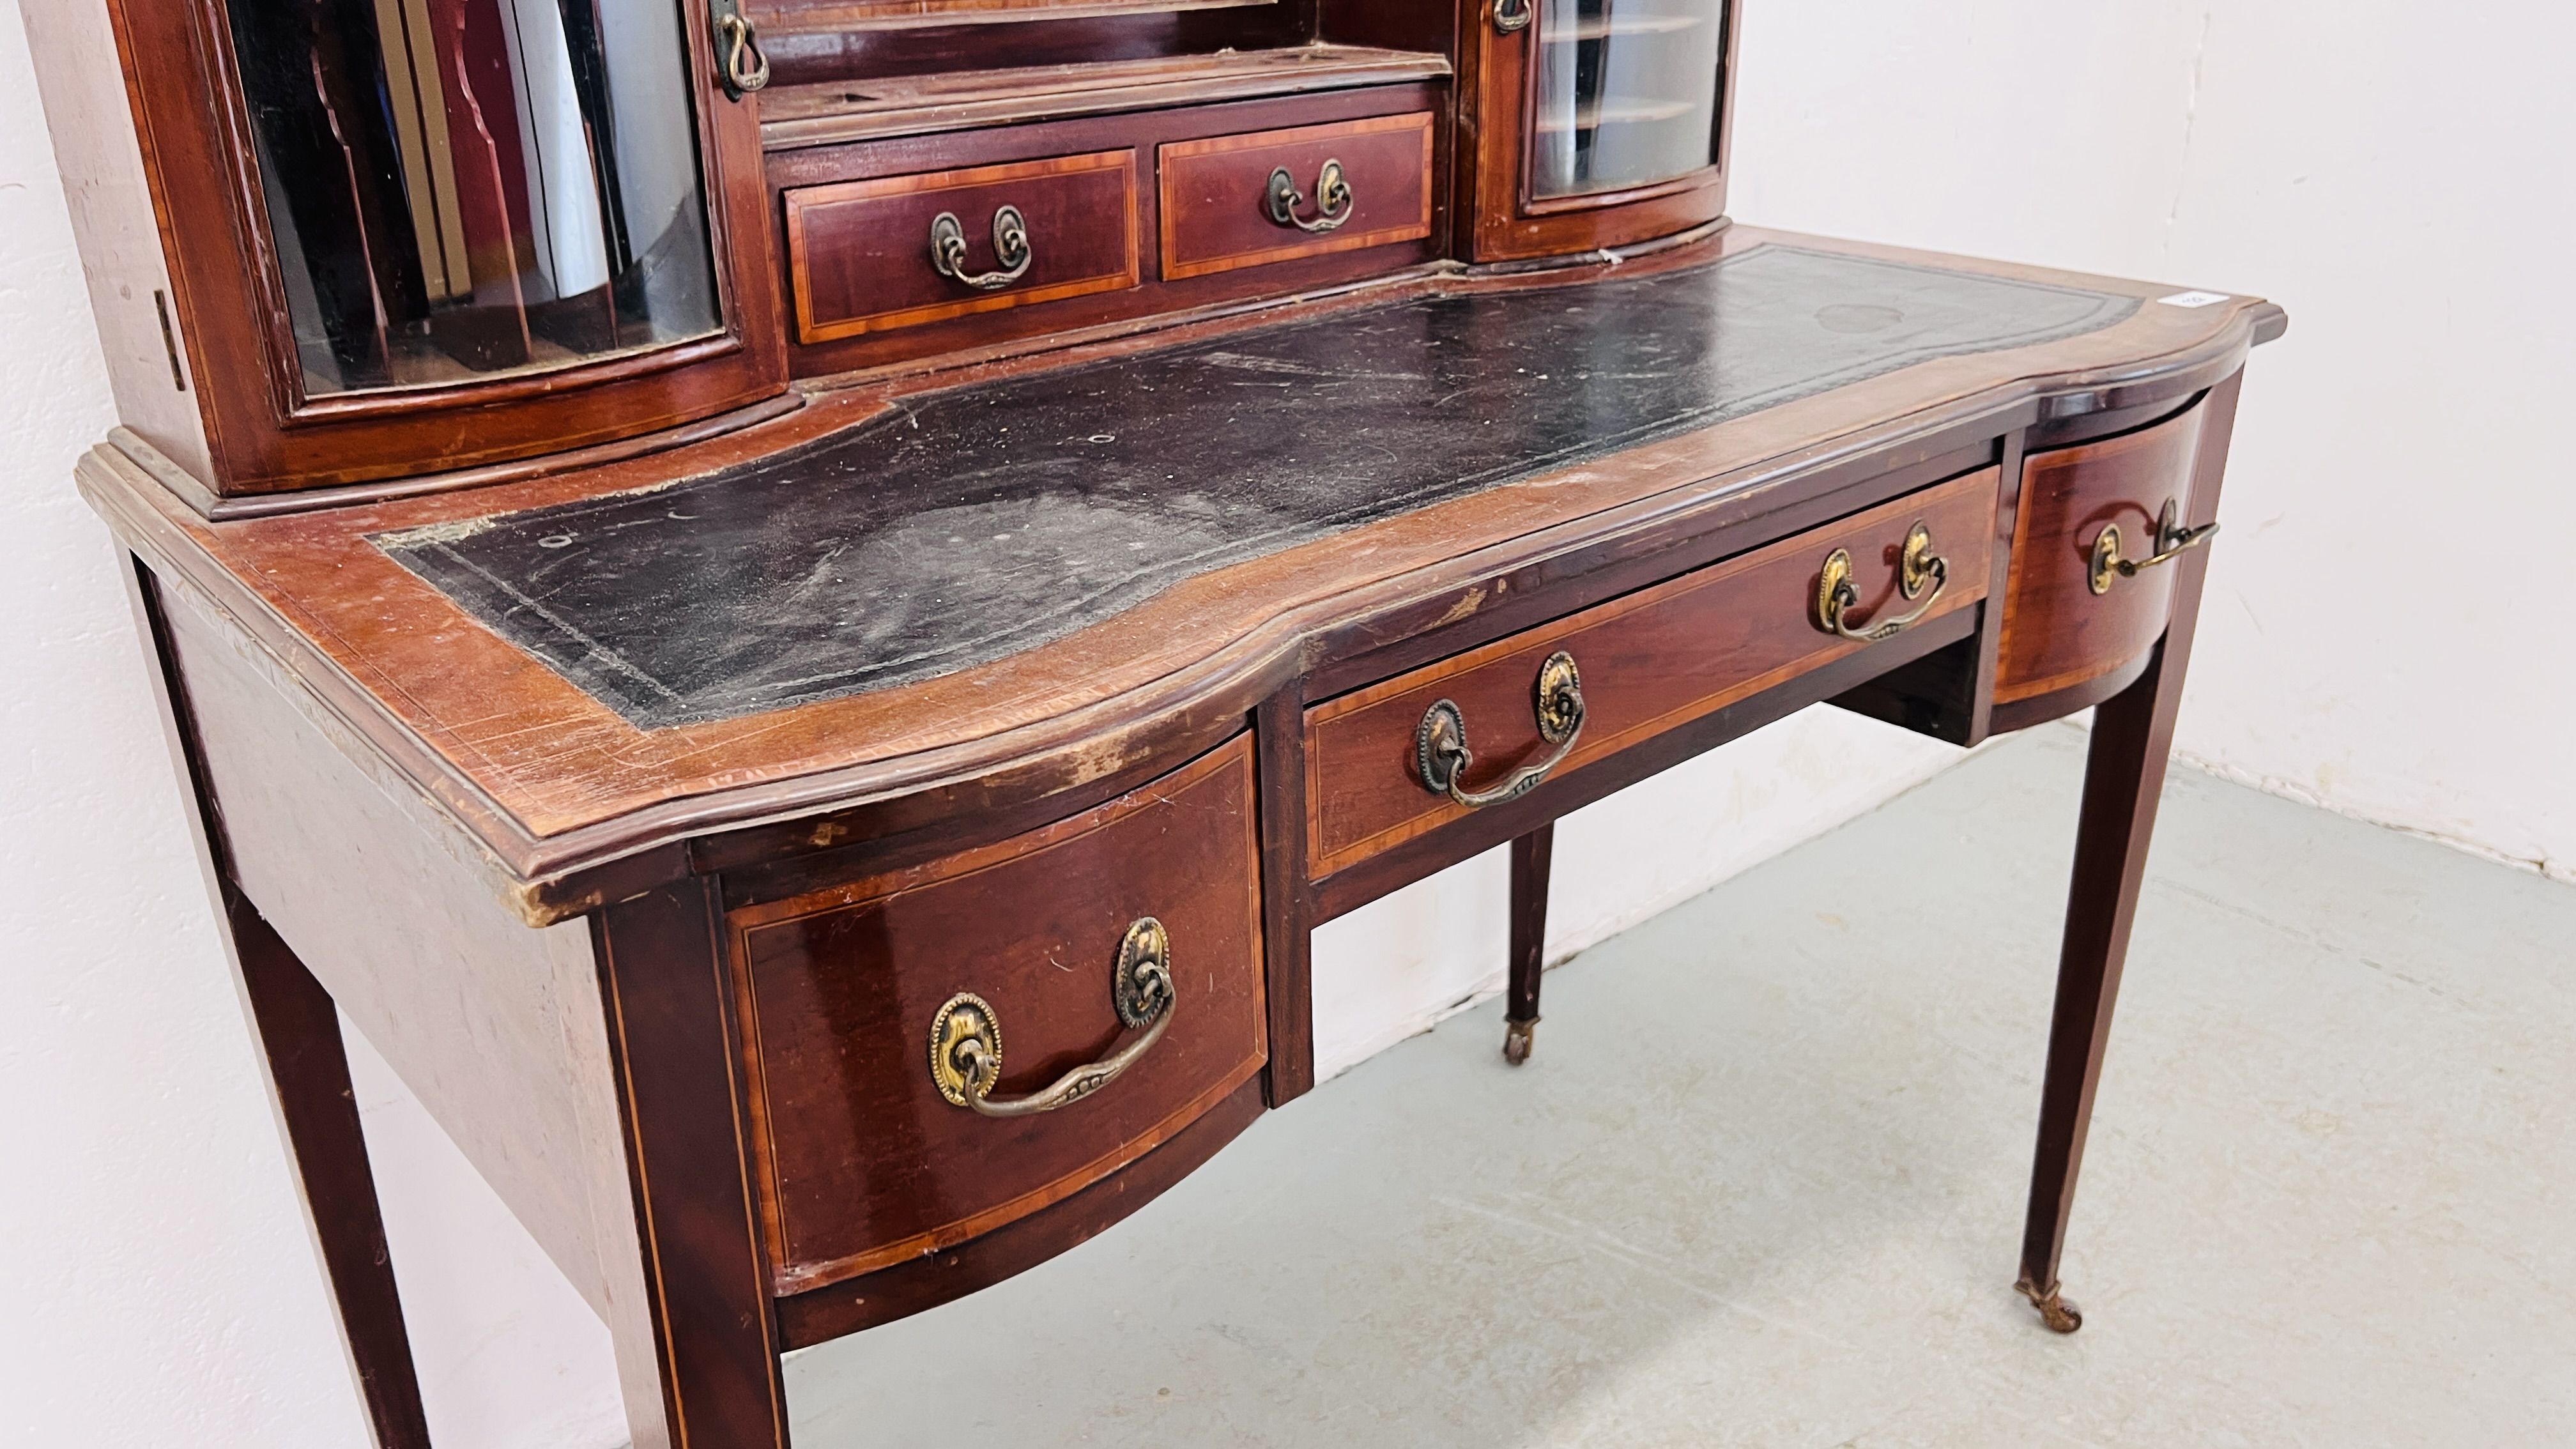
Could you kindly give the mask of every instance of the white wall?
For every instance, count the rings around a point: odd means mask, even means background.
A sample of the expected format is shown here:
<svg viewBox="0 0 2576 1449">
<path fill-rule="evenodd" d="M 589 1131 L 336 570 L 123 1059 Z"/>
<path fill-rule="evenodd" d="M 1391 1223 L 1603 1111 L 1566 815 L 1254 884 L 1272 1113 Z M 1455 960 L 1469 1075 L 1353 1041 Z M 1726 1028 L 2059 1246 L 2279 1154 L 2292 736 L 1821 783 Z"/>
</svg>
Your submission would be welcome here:
<svg viewBox="0 0 2576 1449">
<path fill-rule="evenodd" d="M 2555 342 L 2572 305 L 2548 265 L 2568 234 L 2576 92 L 2558 71 L 2576 20 L 2539 4 L 2437 13 L 2384 1 L 2081 6 L 2026 0 L 1814 0 L 1748 8 L 1734 211 L 1750 221 L 2271 294 L 2293 310 L 2293 334 L 2255 358 L 2182 744 L 2241 778 L 2568 874 L 2576 856 L 2576 777 L 2564 741 L 2570 655 L 2538 586 L 2576 524 L 2576 491 L 2548 436 L 2572 369 Z M 358 1446 L 366 1441 L 280 1146 L 215 940 L 105 533 L 71 492 L 69 463 L 111 418 L 58 187 L 42 146 L 0 155 L 0 604 L 12 620 L 0 706 L 0 871 L 16 921 L 0 1023 L 0 1161 L 0 1437 L 38 1446 Z M 388 1210 L 445 1449 L 615 1443 L 602 1343 L 549 1267 L 363 1050 L 354 1065 L 393 1201 Z M 1569 819 L 1560 830 L 1551 955 L 1597 939 L 1937 770 L 1955 753 L 1847 716 L 1816 710 Z M 1503 865 L 1491 856 L 1329 927 L 1317 944 L 1318 1048 L 1330 1073 L 1500 982 Z M 0 1 L 0 123 L 21 138 L 43 133 L 13 0 Z"/>
<path fill-rule="evenodd" d="M 2291 333 L 2252 360 L 2178 744 L 2186 756 L 2241 781 L 2576 880 L 2576 668 L 2553 558 L 2576 533 L 2576 465 L 2556 430 L 2576 382 L 2576 292 L 2563 281 L 2576 215 L 2576 91 L 2564 59 L 2576 45 L 2576 9 L 2530 1 L 2428 8 L 2377 0 L 2140 0 L 2115 6 L 2027 0 L 1842 0 L 1748 7 L 1733 212 L 1755 222 L 2269 295 L 2291 310 Z"/>
<path fill-rule="evenodd" d="M 0 1326 L 0 1439 L 31 1446 L 360 1445 L 364 1434 L 316 1262 L 212 921 L 108 537 L 69 485 L 72 459 L 114 421 L 89 309 L 13 0 L 0 32 L 0 132 L 19 139 L 0 150 L 0 574 L 0 762 L 0 871 L 11 929 L 0 968 Z"/>
</svg>

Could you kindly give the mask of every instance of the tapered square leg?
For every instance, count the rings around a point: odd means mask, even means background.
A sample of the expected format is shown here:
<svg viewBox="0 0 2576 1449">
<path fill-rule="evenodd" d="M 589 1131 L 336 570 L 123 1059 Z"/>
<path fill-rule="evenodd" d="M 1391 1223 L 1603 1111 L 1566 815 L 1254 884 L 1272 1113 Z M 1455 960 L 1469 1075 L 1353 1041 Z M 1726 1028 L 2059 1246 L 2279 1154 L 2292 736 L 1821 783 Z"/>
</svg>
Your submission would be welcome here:
<svg viewBox="0 0 2576 1449">
<path fill-rule="evenodd" d="M 659 1415 L 630 1393 L 629 1419 L 637 1449 L 787 1449 L 789 1433 L 776 1320 L 753 1197 L 731 993 L 711 883 L 692 879 L 606 907 L 590 919 L 608 1017 L 650 1313 L 610 1324 L 621 1338 L 620 1361 L 654 1364 L 662 1399 Z"/>
<path fill-rule="evenodd" d="M 1553 822 L 1511 841 L 1510 938 L 1508 967 L 1505 1060 L 1516 1066 L 1526 1061 L 1532 1049 L 1539 1004 L 1547 903 L 1552 857 Z"/>
<path fill-rule="evenodd" d="M 185 807 L 262 1058 L 267 1080 L 334 1300 L 359 1391 L 377 1449 L 428 1449 L 430 1437 L 335 1002 L 273 926 L 231 880 L 226 846 L 211 805 L 203 757 L 174 658 L 158 583 L 139 559 L 129 557 L 125 577 L 136 623 L 155 664 L 150 676 L 185 793 Z"/>
<path fill-rule="evenodd" d="M 336 1009 L 331 997 L 248 900 L 228 887 L 223 899 L 245 996 L 267 1061 L 269 1078 L 333 1293 L 378 1449 L 428 1449 L 430 1439 Z"/>
<path fill-rule="evenodd" d="M 2138 682 L 2098 708 L 2093 728 L 2044 1085 L 2033 1178 L 2018 1287 L 2055 1331 L 2072 1332 L 2081 1325 L 2081 1313 L 2059 1296 L 2057 1271 L 2166 765 L 2179 670 L 2167 668 L 2160 644 L 2157 658 Z"/>
<path fill-rule="evenodd" d="M 2210 552 L 2201 548 L 2180 556 L 2169 625 L 2139 680 L 2096 709 L 2088 756 L 2017 1288 L 2056 1332 L 2076 1332 L 2083 1315 L 2061 1295 L 2059 1273 L 2074 1194 L 2167 765 Z M 2214 523 L 2241 373 L 2213 388 L 2192 490 L 2190 525 Z"/>
</svg>

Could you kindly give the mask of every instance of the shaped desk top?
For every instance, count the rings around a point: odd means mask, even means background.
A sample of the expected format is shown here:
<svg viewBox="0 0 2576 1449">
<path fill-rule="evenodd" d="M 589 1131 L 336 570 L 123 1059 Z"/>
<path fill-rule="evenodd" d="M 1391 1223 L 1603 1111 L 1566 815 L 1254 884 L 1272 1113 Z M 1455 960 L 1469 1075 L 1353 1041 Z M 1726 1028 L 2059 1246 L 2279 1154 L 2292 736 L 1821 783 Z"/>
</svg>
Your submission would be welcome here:
<svg viewBox="0 0 2576 1449">
<path fill-rule="evenodd" d="M 2225 375 L 2281 314 L 2256 298 L 2164 306 L 2174 288 L 1733 228 L 1701 244 L 1624 264 L 1531 275 L 1439 276 L 1279 309 L 1268 324 L 1224 319 L 951 373 L 813 391 L 802 411 L 717 438 L 601 467 L 484 487 L 209 524 L 154 480 L 139 440 L 96 450 L 82 463 L 83 488 L 179 603 L 275 657 L 304 708 L 359 736 L 460 831 L 533 919 L 580 905 L 571 877 L 687 835 L 820 809 L 895 809 L 952 790 L 1063 789 L 1238 725 L 1251 702 L 1315 660 L 1383 635 L 1499 607 L 1508 574 L 1583 550 L 1638 548 L 1801 502 L 1840 461 L 1989 438 L 2039 417 L 2183 397 Z"/>
<path fill-rule="evenodd" d="M 473 614 L 645 730 L 722 719 L 930 679 L 1065 637 L 1200 573 L 1942 357 L 2045 343 L 2107 327 L 2138 309 L 2136 297 L 1773 244 L 1689 269 L 1530 290 L 1433 294 L 1158 351 L 932 393 L 887 416 L 775 457 L 641 495 L 603 498 L 495 518 L 465 534 L 448 524 L 374 540 Z"/>
</svg>

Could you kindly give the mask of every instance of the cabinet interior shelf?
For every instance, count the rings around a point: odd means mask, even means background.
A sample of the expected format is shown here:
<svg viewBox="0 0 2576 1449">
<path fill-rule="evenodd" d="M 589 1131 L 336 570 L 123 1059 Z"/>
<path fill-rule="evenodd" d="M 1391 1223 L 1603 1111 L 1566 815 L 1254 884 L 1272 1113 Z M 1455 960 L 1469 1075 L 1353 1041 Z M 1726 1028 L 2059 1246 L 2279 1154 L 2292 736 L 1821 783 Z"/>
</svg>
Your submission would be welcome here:
<svg viewBox="0 0 2576 1449">
<path fill-rule="evenodd" d="M 1584 19 L 1564 30 L 1543 30 L 1539 38 L 1542 44 L 1561 45 L 1600 40 L 1614 36 L 1677 33 L 1695 28 L 1704 23 L 1704 17 L 1691 15 Z"/>
<path fill-rule="evenodd" d="M 1577 107 L 1570 115 L 1562 114 L 1540 118 L 1534 129 L 1541 134 L 1594 131 L 1612 125 L 1655 123 L 1680 118 L 1698 108 L 1692 102 L 1612 97 Z"/>
</svg>

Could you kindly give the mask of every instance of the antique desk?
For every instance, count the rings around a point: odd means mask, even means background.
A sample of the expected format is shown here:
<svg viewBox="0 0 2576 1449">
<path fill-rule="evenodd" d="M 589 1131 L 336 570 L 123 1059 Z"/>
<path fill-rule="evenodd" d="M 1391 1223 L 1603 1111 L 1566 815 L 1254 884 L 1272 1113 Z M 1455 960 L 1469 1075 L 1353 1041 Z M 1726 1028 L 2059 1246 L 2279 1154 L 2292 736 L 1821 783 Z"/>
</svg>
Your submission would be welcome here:
<svg viewBox="0 0 2576 1449">
<path fill-rule="evenodd" d="M 73 0 L 29 14 L 125 423 L 79 464 L 79 486 L 124 543 L 241 979 L 380 1441 L 428 1442 L 336 1017 L 366 1034 L 610 1326 L 639 1445 L 783 1445 L 780 1352 L 892 1320 L 1002 1279 L 1107 1228 L 1313 1082 L 1307 941 L 1318 923 L 1501 843 L 1514 847 L 1508 1059 L 1532 1052 L 1553 819 L 1773 719 L 1827 701 L 1961 744 L 2096 706 L 2019 1283 L 2052 1328 L 2075 1329 L 2056 1269 L 2194 624 L 2245 354 L 2286 323 L 2263 301 L 1730 227 L 1722 215 L 1739 15 L 1717 0 L 1497 0 L 1489 5 L 988 0 Z"/>
</svg>

